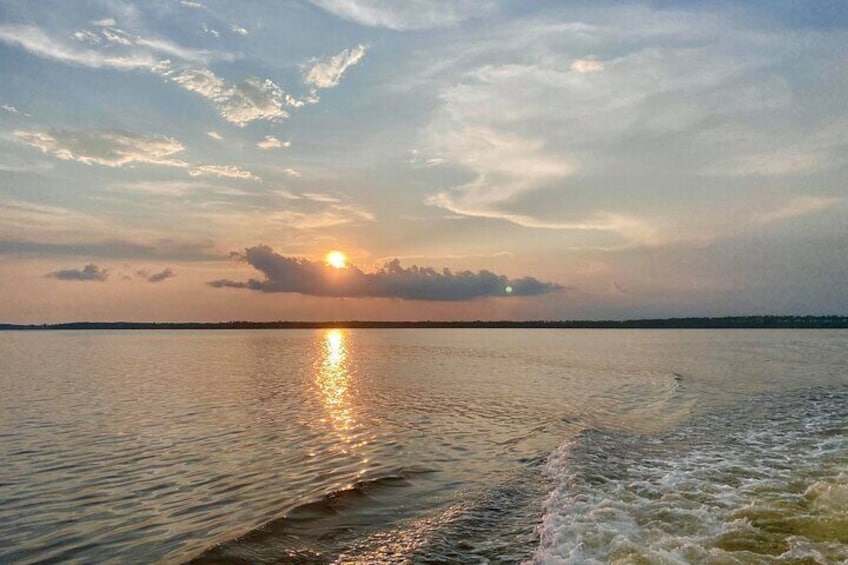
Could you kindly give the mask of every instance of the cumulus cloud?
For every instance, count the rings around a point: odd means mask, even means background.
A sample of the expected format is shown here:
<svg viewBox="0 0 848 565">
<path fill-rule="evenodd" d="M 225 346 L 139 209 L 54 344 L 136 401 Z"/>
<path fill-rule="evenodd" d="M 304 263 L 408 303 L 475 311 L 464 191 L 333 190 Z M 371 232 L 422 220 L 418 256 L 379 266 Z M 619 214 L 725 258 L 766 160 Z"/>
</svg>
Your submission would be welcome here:
<svg viewBox="0 0 848 565">
<path fill-rule="evenodd" d="M 186 162 L 172 157 L 184 149 L 183 145 L 176 139 L 164 136 L 145 136 L 124 131 L 102 130 L 76 131 L 53 129 L 48 132 L 34 131 L 15 131 L 14 135 L 17 140 L 63 160 L 74 160 L 88 165 L 97 164 L 112 167 L 118 167 L 135 163 L 145 163 L 168 166 L 183 167 L 187 166 Z"/>
<path fill-rule="evenodd" d="M 165 268 L 163 271 L 156 273 L 150 275 L 146 277 L 147 282 L 155 283 L 163 281 L 169 278 L 175 277 L 177 275 L 169 268 Z"/>
<path fill-rule="evenodd" d="M 223 140 L 223 137 L 218 133 L 214 131 L 210 131 L 206 134 L 210 137 L 217 140 Z"/>
<path fill-rule="evenodd" d="M 245 28 L 241 26 L 237 25 L 232 25 L 231 30 L 236 34 L 244 36 L 248 35 L 248 30 Z"/>
<path fill-rule="evenodd" d="M 353 48 L 344 50 L 338 54 L 327 59 L 315 61 L 307 71 L 304 79 L 306 83 L 318 88 L 326 89 L 337 86 L 346 70 L 351 66 L 356 64 L 363 58 L 366 49 L 364 45 L 360 44 Z"/>
<path fill-rule="evenodd" d="M 242 127 L 255 120 L 281 121 L 290 115 L 283 107 L 294 99 L 286 95 L 280 87 L 272 81 L 267 79 L 263 81 L 253 76 L 237 84 L 229 83 L 208 69 L 187 69 L 175 74 L 164 73 L 173 81 L 186 90 L 193 92 L 213 102 L 224 119 L 238 126 Z"/>
<path fill-rule="evenodd" d="M 19 112 L 16 107 L 13 106 L 8 104 L 2 104 L 4 105 L 0 105 L 0 109 L 1 108 L 6 111 L 12 113 L 19 113 Z"/>
<path fill-rule="evenodd" d="M 257 142 L 256 144 L 259 148 L 267 150 L 277 148 L 287 148 L 291 146 L 291 141 L 282 141 L 270 135 L 265 137 L 262 141 Z"/>
<path fill-rule="evenodd" d="M 53 278 L 66 281 L 105 281 L 108 277 L 108 271 L 102 269 L 94 264 L 89 264 L 81 269 L 65 269 L 49 273 L 45 276 L 49 278 Z"/>
<path fill-rule="evenodd" d="M 398 30 L 421 29 L 450 26 L 472 17 L 484 15 L 494 9 L 495 3 L 489 0 L 408 0 L 402 3 L 392 0 L 311 0 L 312 3 L 337 16 L 366 26 L 381 27 Z"/>
<path fill-rule="evenodd" d="M 374 272 L 366 273 L 351 265 L 343 269 L 335 269 L 319 261 L 282 256 L 263 244 L 245 250 L 239 257 L 264 274 L 264 280 L 252 279 L 242 282 L 223 279 L 209 282 L 214 288 L 242 288 L 266 292 L 292 292 L 316 296 L 345 297 L 377 297 L 432 301 L 461 301 L 485 297 L 508 296 L 530 296 L 543 294 L 564 289 L 560 284 L 539 281 L 532 277 L 513 279 L 484 270 L 475 273 L 470 271 L 451 272 L 448 268 L 438 272 L 434 268 L 413 266 L 405 269 L 396 258 Z"/>
</svg>

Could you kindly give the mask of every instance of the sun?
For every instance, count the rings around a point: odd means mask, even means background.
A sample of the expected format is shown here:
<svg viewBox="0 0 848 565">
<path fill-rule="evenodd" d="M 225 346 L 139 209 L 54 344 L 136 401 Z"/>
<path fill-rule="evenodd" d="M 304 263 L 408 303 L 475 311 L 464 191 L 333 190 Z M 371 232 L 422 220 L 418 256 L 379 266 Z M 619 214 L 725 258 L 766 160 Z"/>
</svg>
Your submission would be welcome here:
<svg viewBox="0 0 848 565">
<path fill-rule="evenodd" d="M 347 265 L 347 257 L 343 252 L 335 250 L 328 253 L 325 258 L 325 262 L 330 266 L 337 269 L 344 269 Z"/>
</svg>

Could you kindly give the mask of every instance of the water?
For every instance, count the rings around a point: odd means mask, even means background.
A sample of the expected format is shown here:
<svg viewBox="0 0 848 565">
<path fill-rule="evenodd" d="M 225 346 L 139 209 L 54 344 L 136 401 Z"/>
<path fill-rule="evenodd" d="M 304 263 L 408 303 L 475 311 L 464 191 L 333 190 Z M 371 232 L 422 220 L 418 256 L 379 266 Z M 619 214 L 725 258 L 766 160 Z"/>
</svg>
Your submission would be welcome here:
<svg viewBox="0 0 848 565">
<path fill-rule="evenodd" d="M 0 562 L 325 563 L 836 563 L 848 561 L 848 332 L 800 331 L 432 330 L 10 332 L 0 333 Z"/>
</svg>

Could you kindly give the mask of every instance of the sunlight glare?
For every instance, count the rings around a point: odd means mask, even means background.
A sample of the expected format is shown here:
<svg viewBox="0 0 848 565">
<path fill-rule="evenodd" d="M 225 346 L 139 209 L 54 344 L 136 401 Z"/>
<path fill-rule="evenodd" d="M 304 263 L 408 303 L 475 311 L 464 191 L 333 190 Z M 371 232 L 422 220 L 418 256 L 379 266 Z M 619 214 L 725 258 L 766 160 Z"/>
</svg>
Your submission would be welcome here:
<svg viewBox="0 0 848 565">
<path fill-rule="evenodd" d="M 344 269 L 347 265 L 347 259 L 344 253 L 340 251 L 331 251 L 326 255 L 325 260 L 328 265 L 334 268 L 339 269 Z"/>
</svg>

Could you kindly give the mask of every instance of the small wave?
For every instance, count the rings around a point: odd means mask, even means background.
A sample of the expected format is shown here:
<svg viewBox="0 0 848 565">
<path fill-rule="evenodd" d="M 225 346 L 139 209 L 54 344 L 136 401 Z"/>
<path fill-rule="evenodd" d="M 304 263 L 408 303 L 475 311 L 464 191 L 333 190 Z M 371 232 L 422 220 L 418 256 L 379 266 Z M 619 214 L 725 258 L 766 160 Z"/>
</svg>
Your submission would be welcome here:
<svg viewBox="0 0 848 565">
<path fill-rule="evenodd" d="M 844 473 L 848 462 L 848 389 L 832 390 L 815 389 L 788 393 L 773 393 L 752 398 L 744 405 L 694 420 L 665 434 L 646 436 L 587 429 L 552 453 L 544 469 L 554 486 L 543 506 L 545 515 L 539 528 L 540 544 L 532 559 L 539 564 L 735 562 L 756 563 L 832 563 L 848 561 L 848 476 Z"/>
<path fill-rule="evenodd" d="M 333 563 L 370 565 L 408 563 L 520 563 L 531 555 L 538 541 L 533 526 L 538 520 L 540 512 L 538 501 L 544 493 L 541 477 L 542 460 L 533 459 L 520 468 L 503 474 L 492 484 L 463 493 L 456 501 L 418 518 L 403 523 L 390 529 L 383 528 L 364 537 L 342 552 L 334 559 Z"/>
<path fill-rule="evenodd" d="M 358 481 L 291 508 L 285 515 L 243 535 L 212 547 L 190 561 L 195 564 L 212 563 L 327 563 L 327 556 L 333 552 L 337 539 L 350 532 L 358 523 L 367 524 L 374 520 L 383 508 L 392 508 L 398 494 L 395 490 L 412 486 L 411 477 L 433 472 L 424 468 L 404 468 L 367 479 Z"/>
</svg>

